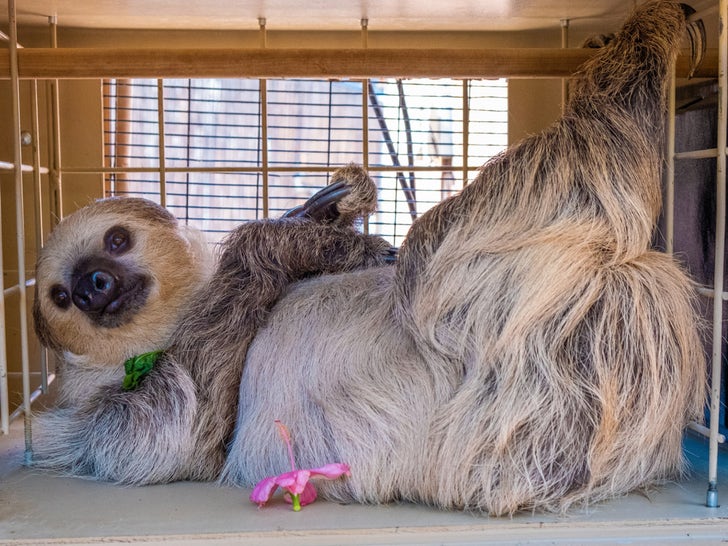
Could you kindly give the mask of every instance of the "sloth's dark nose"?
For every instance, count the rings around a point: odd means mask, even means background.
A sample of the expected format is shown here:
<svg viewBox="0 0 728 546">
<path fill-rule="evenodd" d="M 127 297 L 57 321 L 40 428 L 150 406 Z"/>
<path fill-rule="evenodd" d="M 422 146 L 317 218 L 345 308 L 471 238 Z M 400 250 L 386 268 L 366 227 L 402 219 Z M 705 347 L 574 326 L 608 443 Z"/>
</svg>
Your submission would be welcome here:
<svg viewBox="0 0 728 546">
<path fill-rule="evenodd" d="M 117 283 L 115 277 L 111 274 L 102 270 L 97 270 L 88 273 L 79 278 L 73 289 L 72 298 L 75 305 L 81 310 L 85 312 L 93 312 L 103 310 L 114 298 L 116 293 Z"/>
</svg>

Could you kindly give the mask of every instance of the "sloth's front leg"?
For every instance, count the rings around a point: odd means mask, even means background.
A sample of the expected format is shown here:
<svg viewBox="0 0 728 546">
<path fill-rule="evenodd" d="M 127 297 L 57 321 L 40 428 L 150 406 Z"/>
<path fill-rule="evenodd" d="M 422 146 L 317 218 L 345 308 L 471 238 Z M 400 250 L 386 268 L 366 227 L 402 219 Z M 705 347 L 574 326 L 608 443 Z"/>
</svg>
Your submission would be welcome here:
<svg viewBox="0 0 728 546">
<path fill-rule="evenodd" d="M 94 477 L 123 484 L 138 485 L 169 482 L 181 478 L 191 454 L 191 433 L 196 407 L 195 387 L 189 374 L 163 355 L 149 373 L 134 390 L 124 391 L 121 382 L 101 387 L 88 399 L 41 414 L 34 422 L 35 437 L 33 459 L 33 466 L 57 471 L 63 474 Z"/>
<path fill-rule="evenodd" d="M 358 220 L 370 215 L 375 211 L 377 203 L 377 189 L 375 184 L 364 169 L 360 165 L 350 164 L 333 172 L 331 178 L 331 183 L 317 192 L 304 203 L 284 213 L 283 218 L 306 218 L 319 223 L 352 226 Z"/>
<path fill-rule="evenodd" d="M 240 379 L 248 347 L 279 297 L 292 282 L 318 274 L 333 273 L 384 264 L 389 256 L 390 245 L 381 238 L 363 235 L 348 227 L 321 224 L 296 218 L 258 222 L 243 225 L 232 233 L 225 243 L 217 271 L 192 304 L 190 311 L 181 323 L 169 354 L 188 370 L 197 386 L 198 408 L 194 429 L 195 458 L 189 472 L 189 478 L 203 480 L 216 479 L 221 471 L 227 446 L 232 437 Z"/>
</svg>

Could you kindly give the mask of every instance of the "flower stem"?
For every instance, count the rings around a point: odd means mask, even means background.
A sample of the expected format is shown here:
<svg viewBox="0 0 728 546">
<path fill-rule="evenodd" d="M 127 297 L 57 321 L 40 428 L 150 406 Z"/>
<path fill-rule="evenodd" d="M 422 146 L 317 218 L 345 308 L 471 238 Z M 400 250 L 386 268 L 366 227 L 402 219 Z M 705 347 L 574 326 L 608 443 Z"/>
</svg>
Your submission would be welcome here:
<svg viewBox="0 0 728 546">
<path fill-rule="evenodd" d="M 300 494 L 291 494 L 292 505 L 293 511 L 297 512 L 301 510 L 300 498 Z"/>
<path fill-rule="evenodd" d="M 279 430 L 280 435 L 287 447 L 288 453 L 292 471 L 296 470 L 294 457 L 292 447 L 292 443 L 290 438 L 290 434 L 286 426 L 279 420 L 274 420 Z"/>
</svg>

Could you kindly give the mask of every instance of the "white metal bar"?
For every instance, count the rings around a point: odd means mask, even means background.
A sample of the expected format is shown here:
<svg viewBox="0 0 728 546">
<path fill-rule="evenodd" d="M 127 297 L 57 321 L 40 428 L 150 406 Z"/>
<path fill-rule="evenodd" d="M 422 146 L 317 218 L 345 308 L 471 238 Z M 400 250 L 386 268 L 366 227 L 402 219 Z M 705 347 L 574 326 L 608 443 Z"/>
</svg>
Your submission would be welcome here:
<svg viewBox="0 0 728 546">
<path fill-rule="evenodd" d="M 705 437 L 710 437 L 710 428 L 706 427 L 705 426 L 695 422 L 693 422 L 688 424 L 688 429 L 689 429 Z M 722 434 L 718 434 L 717 439 L 718 443 L 725 443 L 726 437 Z"/>
<path fill-rule="evenodd" d="M 0 32 L 0 41 L 9 42 L 11 40 L 9 35 L 1 31 Z M 23 46 L 16 42 L 16 46 L 19 50 L 23 48 Z"/>
<path fill-rule="evenodd" d="M 728 128 L 727 110 L 728 104 L 728 31 L 725 26 L 728 22 L 728 0 L 720 0 L 720 16 L 719 56 L 717 145 L 716 194 L 715 268 L 713 281 L 715 294 L 713 308 L 713 331 L 710 406 L 709 471 L 709 481 L 706 502 L 707 507 L 718 507 L 717 474 L 719 421 L 721 385 L 723 306 L 722 294 L 724 282 L 725 237 L 726 221 L 726 132 Z"/>
<path fill-rule="evenodd" d="M 27 303 L 25 280 L 26 275 L 25 264 L 25 236 L 23 190 L 22 159 L 21 138 L 20 101 L 17 55 L 17 28 L 15 0 L 9 0 L 8 7 L 10 26 L 10 40 L 9 44 L 12 100 L 12 113 L 15 172 L 15 192 L 18 286 L 18 305 L 22 375 L 23 383 L 23 407 L 25 430 L 25 463 L 30 464 L 32 450 L 31 427 L 31 413 L 30 368 L 28 344 Z"/>
<path fill-rule="evenodd" d="M 716 293 L 714 288 L 710 288 L 703 286 L 697 287 L 697 292 L 701 295 L 710 298 L 715 298 Z M 728 301 L 728 292 L 722 292 L 721 295 L 723 301 Z"/>
<path fill-rule="evenodd" d="M 14 294 L 18 293 L 20 287 L 16 284 L 4 289 L 3 292 L 4 298 Z M 34 277 L 29 279 L 26 279 L 25 284 L 26 287 L 31 287 L 35 286 L 35 281 Z"/>
<path fill-rule="evenodd" d="M 675 183 L 675 138 L 676 116 L 676 78 L 674 69 L 673 69 L 669 86 L 668 105 L 668 120 L 666 150 L 667 159 L 666 164 L 666 200 L 664 208 L 665 214 L 665 249 L 668 254 L 673 254 L 674 250 L 674 205 Z"/>
<path fill-rule="evenodd" d="M 158 147 L 159 171 L 160 203 L 162 207 L 166 207 L 167 198 L 166 181 L 166 158 L 165 135 L 164 89 L 164 79 L 157 79 L 157 91 L 158 95 L 157 99 L 158 121 Z"/>
<path fill-rule="evenodd" d="M 34 79 L 31 83 L 31 109 L 32 137 L 33 174 L 34 190 L 33 194 L 36 248 L 38 249 L 42 248 L 44 241 L 43 202 L 43 188 L 41 175 L 40 154 L 40 129 L 38 99 L 38 82 Z M 41 392 L 46 393 L 48 390 L 49 383 L 48 376 L 48 350 L 41 347 L 40 354 Z M 30 286 L 35 284 L 35 279 L 26 280 L 26 286 Z"/>
<path fill-rule="evenodd" d="M 6 344 L 5 297 L 0 297 L 0 432 L 3 434 L 8 434 L 10 421 L 9 402 L 8 367 Z M 20 150 L 18 141 L 15 146 L 15 163 L 10 163 L 0 162 L 0 170 L 5 170 L 16 171 L 16 165 L 20 165 L 22 170 L 22 159 L 16 158 Z M 10 51 L 17 52 L 17 42 L 15 39 L 11 45 L 11 37 L 4 33 L 0 33 L 0 39 L 9 43 Z M 2 234 L 0 229 L 0 272 L 4 272 L 4 266 L 2 256 Z M 4 291 L 4 275 L 0 274 L 0 290 Z M 14 91 L 18 83 L 17 78 L 12 82 Z M 12 27 L 15 22 L 14 15 L 9 21 L 12 29 Z M 17 115 L 17 110 L 13 107 L 13 116 Z M 20 170 L 14 174 L 23 176 Z M 7 9 L 10 13 L 10 4 Z"/>
<path fill-rule="evenodd" d="M 34 207 L 36 231 L 36 244 L 37 248 L 42 248 L 44 240 L 44 225 L 42 212 L 43 208 L 43 199 L 42 174 L 48 174 L 48 169 L 41 168 L 40 147 L 40 130 L 38 96 L 38 82 L 34 80 L 31 83 L 31 121 L 33 130 L 32 135 L 32 143 L 34 194 Z"/>
<path fill-rule="evenodd" d="M 41 394 L 45 394 L 45 391 L 42 386 L 34 390 L 30 395 L 30 399 L 31 403 L 35 401 Z M 10 419 L 11 422 L 21 416 L 24 412 L 23 408 L 22 406 L 18 408 L 11 414 Z M 51 374 L 48 378 L 48 384 L 52 383 L 55 379 L 55 374 Z"/>
<path fill-rule="evenodd" d="M 8 435 L 11 418 L 9 410 L 9 395 L 6 341 L 5 304 L 5 298 L 0 296 L 0 432 Z M 15 143 L 15 163 L 0 162 L 0 170 L 16 172 L 16 166 L 20 164 L 20 169 L 16 175 L 22 176 L 22 171 L 31 170 L 30 166 L 22 165 L 22 158 L 18 160 L 17 156 L 20 152 L 18 132 L 18 139 Z M 8 42 L 11 52 L 16 51 L 19 46 L 16 39 L 0 31 L 0 40 Z M 15 20 L 13 15 L 10 20 L 11 33 L 16 32 L 13 27 Z M 0 246 L 0 270 L 5 270 L 2 261 L 1 243 Z M 4 292 L 4 282 L 0 274 L 0 290 Z M 15 93 L 15 87 L 18 83 L 17 79 L 11 82 Z M 13 104 L 13 119 L 18 112 Z M 7 11 L 11 11 L 10 4 Z"/>
<path fill-rule="evenodd" d="M 16 168 L 15 164 L 3 161 L 0 161 L 0 171 L 14 171 Z M 34 171 L 34 166 L 21 164 L 21 171 L 29 173 Z M 41 174 L 48 174 L 49 170 L 44 167 L 38 167 L 38 172 Z"/>
<path fill-rule="evenodd" d="M 50 159 L 51 216 L 59 221 L 63 218 L 63 213 L 62 203 L 63 203 L 61 159 L 60 113 L 59 79 L 49 80 L 49 108 L 51 124 L 49 133 L 52 144 L 49 148 L 51 160 Z M 48 17 L 51 48 L 58 48 L 57 29 L 57 16 Z"/>
<path fill-rule="evenodd" d="M 674 158 L 678 160 L 685 159 L 701 159 L 716 158 L 718 154 L 717 148 L 708 148 L 710 149 L 694 150 L 692 151 L 678 152 L 674 154 Z"/>
<path fill-rule="evenodd" d="M 5 303 L 5 297 L 0 297 L 0 431 L 4 434 L 8 434 L 10 421 L 9 403 L 8 368 L 7 361 L 6 338 Z M 0 228 L 0 272 L 4 272 L 4 267 L 2 255 L 2 233 Z M 4 290 L 4 275 L 0 274 L 0 290 Z M 15 170 L 15 165 L 12 164 L 12 170 Z M 9 37 L 5 35 L 5 37 L 9 42 Z"/>
<path fill-rule="evenodd" d="M 0 297 L 0 433 L 7 435 L 9 432 L 10 419 L 9 408 L 9 396 L 8 373 L 6 342 L 5 300 L 5 297 Z M 0 272 L 4 271 L 2 255 L 2 233 L 0 228 Z M 0 290 L 4 290 L 4 275 L 0 274 Z"/>
</svg>

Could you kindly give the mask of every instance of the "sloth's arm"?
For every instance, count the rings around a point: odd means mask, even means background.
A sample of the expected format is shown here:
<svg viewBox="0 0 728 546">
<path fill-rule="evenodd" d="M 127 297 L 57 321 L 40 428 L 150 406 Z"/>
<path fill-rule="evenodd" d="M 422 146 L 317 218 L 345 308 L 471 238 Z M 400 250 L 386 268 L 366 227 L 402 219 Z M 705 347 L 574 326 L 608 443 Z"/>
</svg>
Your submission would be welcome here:
<svg viewBox="0 0 728 546">
<path fill-rule="evenodd" d="M 284 213 L 283 218 L 306 218 L 322 224 L 335 224 L 340 226 L 353 225 L 356 220 L 366 217 L 375 211 L 377 203 L 377 189 L 376 185 L 361 166 L 354 164 L 350 164 L 336 170 L 331 177 L 332 182 L 317 192 L 304 203 Z"/>
<path fill-rule="evenodd" d="M 389 255 L 390 245 L 381 238 L 363 235 L 349 228 L 320 224 L 293 218 L 284 220 L 256 222 L 241 226 L 228 237 L 216 272 L 209 283 L 192 304 L 190 311 L 181 323 L 168 354 L 188 370 L 197 387 L 198 414 L 194 428 L 195 458 L 188 477 L 192 479 L 216 479 L 222 467 L 226 446 L 231 439 L 237 407 L 238 389 L 247 349 L 259 328 L 263 325 L 270 310 L 290 283 L 313 275 L 347 271 L 384 264 Z"/>
<path fill-rule="evenodd" d="M 34 443 L 33 466 L 73 475 L 89 475 L 98 479 L 133 485 L 164 483 L 186 477 L 181 474 L 187 466 L 186 462 L 190 455 L 190 434 L 195 413 L 195 387 L 188 373 L 164 356 L 134 391 L 123 391 L 120 382 L 100 387 L 94 394 L 76 404 L 40 414 L 34 421 Z"/>
</svg>

